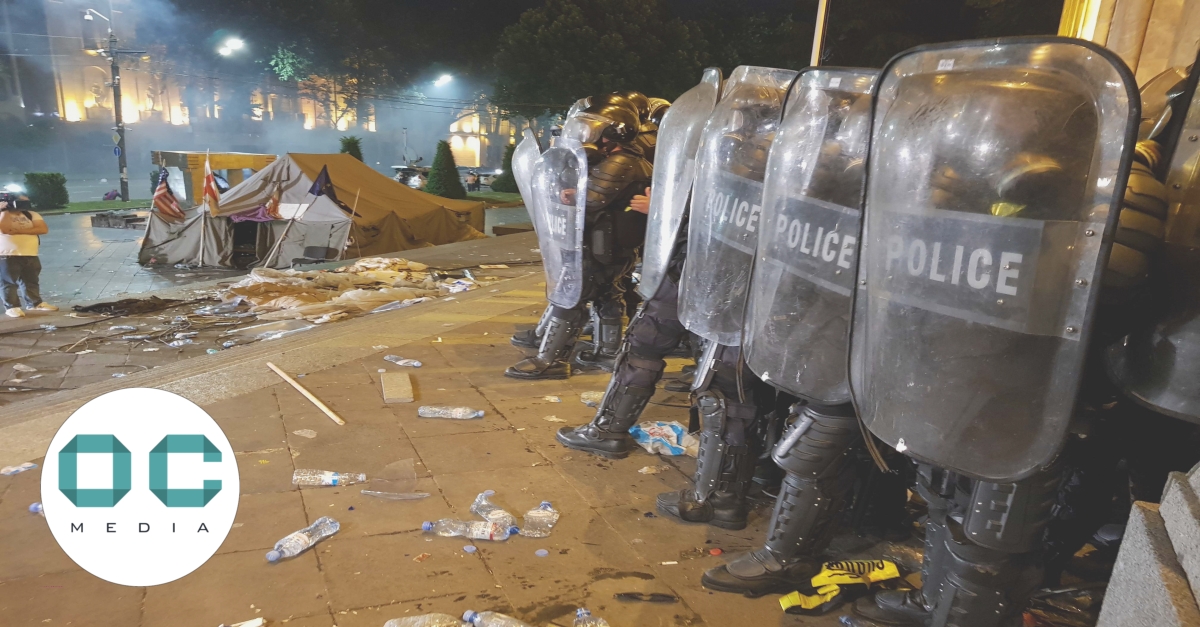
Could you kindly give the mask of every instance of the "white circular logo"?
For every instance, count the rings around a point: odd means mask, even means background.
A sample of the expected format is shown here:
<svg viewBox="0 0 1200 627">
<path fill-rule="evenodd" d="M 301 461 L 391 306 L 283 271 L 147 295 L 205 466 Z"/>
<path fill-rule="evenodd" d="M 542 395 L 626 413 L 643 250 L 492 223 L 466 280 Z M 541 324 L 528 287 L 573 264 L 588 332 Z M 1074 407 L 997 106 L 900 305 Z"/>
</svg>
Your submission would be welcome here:
<svg viewBox="0 0 1200 627">
<path fill-rule="evenodd" d="M 175 394 L 155 389 L 133 388 L 107 393 L 85 404 L 70 416 L 52 440 L 46 456 L 41 479 L 42 507 L 53 536 L 72 560 L 93 575 L 113 583 L 130 586 L 153 586 L 173 581 L 196 570 L 216 552 L 231 529 L 238 507 L 240 484 L 234 452 L 220 427 L 200 407 Z"/>
</svg>

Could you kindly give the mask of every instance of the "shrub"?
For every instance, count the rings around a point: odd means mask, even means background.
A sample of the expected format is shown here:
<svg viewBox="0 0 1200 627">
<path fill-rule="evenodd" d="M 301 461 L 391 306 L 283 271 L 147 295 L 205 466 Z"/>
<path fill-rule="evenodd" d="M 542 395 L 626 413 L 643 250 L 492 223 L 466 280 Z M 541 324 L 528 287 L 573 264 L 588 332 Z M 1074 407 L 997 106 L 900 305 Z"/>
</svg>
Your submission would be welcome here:
<svg viewBox="0 0 1200 627">
<path fill-rule="evenodd" d="M 363 161 L 361 138 L 356 136 L 344 136 L 340 138 L 340 152 L 354 157 L 360 161 Z"/>
<path fill-rule="evenodd" d="M 427 184 L 424 191 L 431 194 L 453 199 L 465 199 L 467 194 L 461 180 L 448 141 L 439 141 L 437 147 L 436 154 L 430 170 Z"/>
<path fill-rule="evenodd" d="M 506 146 L 502 161 L 502 167 L 503 173 L 495 178 L 491 185 L 491 191 L 515 193 L 519 191 L 513 172 L 512 163 L 513 155 L 517 144 L 510 144 Z"/>
<path fill-rule="evenodd" d="M 25 173 L 24 180 L 26 190 L 33 205 L 37 209 L 56 209 L 65 207 L 69 202 L 69 197 L 67 189 L 65 176 L 60 173 L 33 172 Z"/>
</svg>

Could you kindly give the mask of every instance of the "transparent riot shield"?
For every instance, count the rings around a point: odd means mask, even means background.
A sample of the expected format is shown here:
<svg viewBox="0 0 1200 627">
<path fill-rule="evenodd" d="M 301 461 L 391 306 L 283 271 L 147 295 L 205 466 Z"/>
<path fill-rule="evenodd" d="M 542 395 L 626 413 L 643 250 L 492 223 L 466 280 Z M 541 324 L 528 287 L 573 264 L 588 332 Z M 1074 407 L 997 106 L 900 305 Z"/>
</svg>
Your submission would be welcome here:
<svg viewBox="0 0 1200 627">
<path fill-rule="evenodd" d="M 857 409 L 870 430 L 884 441 L 919 460 L 984 480 L 1004 482 L 1026 477 L 1053 460 L 1063 444 L 1081 380 L 1099 281 L 1128 174 L 1139 116 L 1136 84 L 1125 65 L 1110 52 L 1080 39 L 1016 38 L 923 47 L 899 55 L 883 70 L 877 88 L 865 192 L 861 255 L 852 322 L 850 384 Z"/>
<path fill-rule="evenodd" d="M 536 162 L 531 183 L 532 212 L 538 212 L 541 223 L 537 230 L 546 279 L 547 298 L 552 304 L 565 308 L 572 308 L 579 304 L 584 285 L 584 234 L 588 163 L 582 145 L 567 138 L 559 138 L 553 147 L 546 150 Z"/>
<path fill-rule="evenodd" d="M 718 99 L 722 77 L 719 68 L 706 69 L 701 82 L 678 98 L 667 112 L 657 132 L 656 161 L 653 175 L 651 199 L 642 262 L 641 278 L 637 289 L 645 299 L 652 298 L 660 286 L 669 266 L 691 191 L 695 173 L 695 159 L 701 133 Z"/>
<path fill-rule="evenodd" d="M 812 68 L 801 72 L 791 88 L 780 127 L 769 156 L 763 194 L 761 226 L 747 307 L 743 345 L 747 365 L 764 380 L 803 399 L 830 405 L 850 402 L 847 374 L 847 348 L 865 157 L 870 126 L 870 93 L 878 72 L 874 70 Z"/>
<path fill-rule="evenodd" d="M 1192 94 L 1167 176 L 1168 212 L 1165 236 L 1165 250 L 1155 271 L 1152 301 L 1142 306 L 1158 313 L 1152 323 L 1136 330 L 1108 349 L 1107 358 L 1110 375 L 1126 394 L 1138 402 L 1158 412 L 1195 423 L 1200 423 L 1200 144 L 1192 139 L 1200 133 L 1200 93 Z"/>
<path fill-rule="evenodd" d="M 525 203 L 536 233 L 541 230 L 541 213 L 533 210 L 532 195 L 532 182 L 536 162 L 541 155 L 541 149 L 536 137 L 530 129 L 524 129 L 523 138 L 514 151 L 511 164 L 512 173 L 521 196 Z"/>
<path fill-rule="evenodd" d="M 721 98 L 705 126 L 698 154 L 689 221 L 687 258 L 681 279 L 679 313 L 682 324 L 690 331 L 720 345 L 740 346 L 743 317 L 753 257 L 761 224 L 761 194 L 768 153 L 776 132 L 787 89 L 796 75 L 795 71 L 741 65 L 733 72 L 723 88 Z"/>
</svg>

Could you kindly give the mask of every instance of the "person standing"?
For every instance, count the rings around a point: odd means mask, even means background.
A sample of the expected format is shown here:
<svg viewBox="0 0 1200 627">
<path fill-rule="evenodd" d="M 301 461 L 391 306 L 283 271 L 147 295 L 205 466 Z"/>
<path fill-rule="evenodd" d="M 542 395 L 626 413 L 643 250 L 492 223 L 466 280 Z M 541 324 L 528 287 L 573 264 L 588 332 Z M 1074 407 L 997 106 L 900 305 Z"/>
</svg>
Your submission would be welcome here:
<svg viewBox="0 0 1200 627">
<path fill-rule="evenodd" d="M 58 311 L 56 307 L 40 300 L 39 277 L 41 266 L 38 254 L 40 235 L 48 233 L 48 227 L 40 214 L 31 210 L 29 200 L 25 197 L 15 198 L 10 196 L 5 200 L 0 200 L 0 284 L 2 288 L 0 295 L 7 317 L 24 317 L 25 313 L 21 306 L 40 311 Z"/>
</svg>

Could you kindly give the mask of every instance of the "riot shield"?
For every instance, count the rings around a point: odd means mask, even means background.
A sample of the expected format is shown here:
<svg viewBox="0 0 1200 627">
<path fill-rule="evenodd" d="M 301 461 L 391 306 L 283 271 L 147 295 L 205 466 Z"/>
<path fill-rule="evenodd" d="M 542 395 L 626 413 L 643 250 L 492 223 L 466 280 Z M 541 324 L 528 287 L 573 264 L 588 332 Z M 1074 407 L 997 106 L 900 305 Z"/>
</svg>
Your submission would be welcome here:
<svg viewBox="0 0 1200 627">
<path fill-rule="evenodd" d="M 565 137 L 560 137 L 553 147 L 546 150 L 536 161 L 531 184 L 532 212 L 537 212 L 541 225 L 536 228 L 546 277 L 546 297 L 552 304 L 569 309 L 579 304 L 584 285 L 584 235 L 588 164 L 582 145 Z"/>
<path fill-rule="evenodd" d="M 532 209 L 532 182 L 536 162 L 541 155 L 541 148 L 531 129 L 524 129 L 523 138 L 514 151 L 511 163 L 512 173 L 521 196 L 525 203 L 536 233 L 541 230 L 541 213 Z"/>
<path fill-rule="evenodd" d="M 1200 93 L 1189 95 L 1189 103 L 1179 135 L 1189 141 L 1179 141 L 1171 159 L 1167 179 L 1168 211 L 1164 252 L 1156 267 L 1153 290 L 1154 298 L 1142 306 L 1158 313 L 1149 324 L 1136 330 L 1107 350 L 1108 369 L 1112 378 L 1125 393 L 1136 401 L 1158 412 L 1195 423 L 1200 423 L 1200 145 L 1191 139 L 1200 134 Z"/>
<path fill-rule="evenodd" d="M 657 132 L 656 161 L 652 181 L 652 190 L 638 292 L 647 300 L 655 295 L 668 269 L 677 240 L 691 190 L 695 172 L 695 158 L 702 130 L 718 99 L 722 77 L 719 68 L 708 68 L 699 84 L 679 97 L 667 112 Z"/>
<path fill-rule="evenodd" d="M 919 460 L 986 481 L 1007 482 L 1025 478 L 1052 461 L 1062 446 L 1074 410 L 1101 276 L 1128 175 L 1140 113 L 1136 84 L 1125 65 L 1109 51 L 1083 40 L 1054 38 L 1013 38 L 917 48 L 894 58 L 882 72 L 877 88 L 865 188 L 861 256 L 852 320 L 850 385 L 856 407 L 868 428 L 887 443 Z"/>
<path fill-rule="evenodd" d="M 743 316 L 753 257 L 761 224 L 761 196 L 768 152 L 775 135 L 787 89 L 796 75 L 795 71 L 741 65 L 733 72 L 723 88 L 721 98 L 704 128 L 698 153 L 689 220 L 687 259 L 681 279 L 679 306 L 680 321 L 688 330 L 709 340 L 728 346 L 740 346 Z"/>
<path fill-rule="evenodd" d="M 760 233 L 747 307 L 743 345 L 747 365 L 765 381 L 801 398 L 829 405 L 850 402 L 846 370 L 848 337 L 864 168 L 870 124 L 870 93 L 878 72 L 874 70 L 813 68 L 803 71 L 792 85 L 780 127 L 767 162 Z"/>
</svg>

